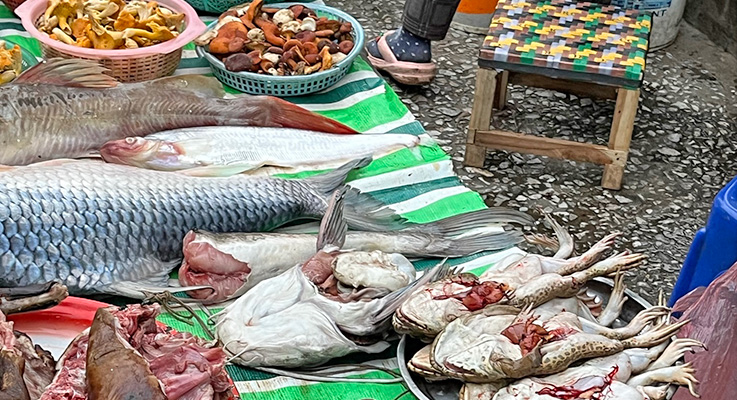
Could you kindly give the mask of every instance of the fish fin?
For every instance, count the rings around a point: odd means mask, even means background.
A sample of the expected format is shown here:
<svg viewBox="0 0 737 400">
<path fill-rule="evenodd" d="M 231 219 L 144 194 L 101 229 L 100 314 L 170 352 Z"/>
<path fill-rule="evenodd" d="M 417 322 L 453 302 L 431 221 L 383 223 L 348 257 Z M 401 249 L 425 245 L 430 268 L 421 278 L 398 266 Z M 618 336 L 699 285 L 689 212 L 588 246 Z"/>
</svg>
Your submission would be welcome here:
<svg viewBox="0 0 737 400">
<path fill-rule="evenodd" d="M 141 300 L 147 297 L 146 292 L 153 293 L 164 293 L 162 292 L 179 293 L 193 290 L 210 289 L 214 289 L 208 285 L 177 287 L 162 285 L 158 285 L 139 282 L 125 281 L 115 282 L 107 287 L 107 291 L 118 295 Z"/>
<path fill-rule="evenodd" d="M 350 228 L 368 231 L 390 231 L 399 230 L 406 227 L 407 221 L 384 203 L 365 193 L 355 188 L 348 188 L 345 193 L 344 202 L 344 216 Z M 349 172 L 356 168 L 361 168 L 371 163 L 372 157 L 368 156 L 350 162 L 332 171 L 309 178 L 304 180 L 321 195 L 326 198 L 331 195 L 339 188 L 344 187 L 344 182 Z"/>
<path fill-rule="evenodd" d="M 89 88 L 109 88 L 117 86 L 119 82 L 109 75 L 103 74 L 109 70 L 90 60 L 53 58 L 42 63 L 35 65 L 19 76 L 12 84 L 39 84 L 72 87 Z"/>
<path fill-rule="evenodd" d="M 456 257 L 462 257 L 471 255 L 485 251 L 495 251 L 504 250 L 525 241 L 523 233 L 519 231 L 494 232 L 487 230 L 480 230 L 470 234 L 466 234 L 456 237 L 438 237 L 433 234 L 434 238 L 432 247 L 428 246 L 428 250 L 432 250 L 437 251 L 437 255 L 441 254 Z M 442 249 L 438 252 L 438 247 Z"/>
<path fill-rule="evenodd" d="M 344 206 L 343 202 L 346 192 L 345 187 L 340 190 L 336 191 L 331 197 L 325 216 L 323 217 L 317 239 L 317 251 L 323 250 L 327 246 L 335 246 L 342 249 L 345 241 L 347 230 L 347 223 L 343 216 Z"/>
<path fill-rule="evenodd" d="M 223 165 L 211 165 L 198 167 L 177 171 L 179 173 L 191 176 L 200 177 L 225 177 L 240 174 L 249 171 L 257 169 L 263 165 L 263 163 L 233 163 L 235 164 Z"/>
<path fill-rule="evenodd" d="M 179 75 L 160 78 L 142 84 L 149 88 L 159 88 L 163 90 L 184 90 L 191 91 L 203 97 L 209 97 L 224 98 L 226 93 L 221 83 L 216 78 L 199 75 Z"/>
<path fill-rule="evenodd" d="M 356 168 L 361 168 L 369 165 L 372 161 L 372 156 L 367 156 L 362 158 L 351 161 L 339 167 L 332 171 L 308 178 L 305 181 L 319 193 L 322 197 L 327 198 L 332 195 L 335 191 L 344 186 L 345 181 L 349 173 Z"/>
<path fill-rule="evenodd" d="M 261 96 L 264 101 L 265 112 L 270 112 L 271 121 L 283 127 L 338 134 L 354 134 L 359 132 L 337 121 L 310 111 L 280 98 L 268 96 Z M 248 102 L 252 102 L 251 98 Z"/>
<path fill-rule="evenodd" d="M 0 173 L 5 172 L 11 171 L 17 168 L 16 166 L 4 165 L 0 164 Z"/>
<path fill-rule="evenodd" d="M 524 226 L 531 226 L 534 222 L 534 218 L 525 213 L 504 207 L 494 207 L 469 212 L 453 216 L 437 221 L 421 224 L 413 224 L 407 227 L 407 231 L 416 231 L 424 233 L 432 233 L 448 237 L 452 237 L 465 234 L 477 229 L 492 228 L 501 229 L 500 225 L 513 223 Z"/>
</svg>

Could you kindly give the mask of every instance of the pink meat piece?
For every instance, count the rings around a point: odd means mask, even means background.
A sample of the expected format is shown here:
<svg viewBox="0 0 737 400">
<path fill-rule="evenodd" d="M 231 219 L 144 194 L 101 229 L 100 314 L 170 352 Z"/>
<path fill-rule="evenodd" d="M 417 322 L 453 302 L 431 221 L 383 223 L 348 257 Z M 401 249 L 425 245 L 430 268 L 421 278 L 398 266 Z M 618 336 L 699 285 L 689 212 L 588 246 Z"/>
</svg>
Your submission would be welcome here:
<svg viewBox="0 0 737 400">
<path fill-rule="evenodd" d="M 222 349 L 208 347 L 202 340 L 187 333 L 174 331 L 156 323 L 156 318 L 160 312 L 160 306 L 156 304 L 146 306 L 132 305 L 123 310 L 111 309 L 120 324 L 120 333 L 149 363 L 152 371 L 164 386 L 165 392 L 169 400 L 203 400 L 207 399 L 224 400 L 234 399 L 232 386 L 224 367 L 226 356 Z M 70 347 L 65 354 L 66 359 L 60 372 L 41 400 L 86 400 L 85 366 L 88 335 L 84 334 L 79 340 L 76 350 Z M 75 393 L 80 392 L 81 381 L 81 394 L 77 397 L 62 397 L 61 395 L 71 389 Z"/>
<path fill-rule="evenodd" d="M 206 242 L 197 240 L 197 233 L 191 230 L 183 239 L 183 251 L 184 259 L 179 272 L 179 281 L 182 286 L 211 286 L 214 290 L 208 289 L 195 290 L 187 292 L 191 297 L 211 302 L 223 301 L 233 294 L 246 283 L 251 270 L 247 263 L 237 260 L 230 254 L 223 252 Z"/>
<path fill-rule="evenodd" d="M 686 337 L 702 341 L 709 350 L 685 355 L 686 361 L 691 362 L 696 370 L 696 378 L 700 381 L 699 392 L 702 399 L 725 399 L 724 395 L 737 393 L 737 329 L 737 318 L 735 318 L 737 307 L 737 263 L 708 286 L 698 300 L 686 299 L 681 304 L 692 303 L 681 315 L 681 320 L 690 319 L 691 323 L 683 327 L 679 333 L 678 337 Z M 686 390 L 679 390 L 673 400 L 687 400 L 693 398 Z"/>
<path fill-rule="evenodd" d="M 61 359 L 61 366 L 54 379 L 41 396 L 40 400 L 87 400 L 87 391 L 85 377 L 87 348 L 89 337 L 87 331 L 77 337 L 70 345 L 65 352 Z"/>
</svg>

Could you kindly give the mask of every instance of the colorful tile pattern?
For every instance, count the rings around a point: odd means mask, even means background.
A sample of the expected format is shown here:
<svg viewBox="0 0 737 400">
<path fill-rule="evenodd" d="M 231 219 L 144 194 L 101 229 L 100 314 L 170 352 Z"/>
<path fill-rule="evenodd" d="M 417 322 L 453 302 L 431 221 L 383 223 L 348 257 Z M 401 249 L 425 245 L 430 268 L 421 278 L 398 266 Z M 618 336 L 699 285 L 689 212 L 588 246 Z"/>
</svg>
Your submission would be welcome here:
<svg viewBox="0 0 737 400">
<path fill-rule="evenodd" d="M 527 1 L 521 0 L 500 0 L 491 22 L 489 34 L 485 39 L 480 52 L 480 65 L 488 67 L 553 76 L 575 80 L 582 80 L 627 87 L 640 87 L 643 78 L 652 18 L 649 13 L 588 2 L 578 2 L 570 0 Z"/>
</svg>

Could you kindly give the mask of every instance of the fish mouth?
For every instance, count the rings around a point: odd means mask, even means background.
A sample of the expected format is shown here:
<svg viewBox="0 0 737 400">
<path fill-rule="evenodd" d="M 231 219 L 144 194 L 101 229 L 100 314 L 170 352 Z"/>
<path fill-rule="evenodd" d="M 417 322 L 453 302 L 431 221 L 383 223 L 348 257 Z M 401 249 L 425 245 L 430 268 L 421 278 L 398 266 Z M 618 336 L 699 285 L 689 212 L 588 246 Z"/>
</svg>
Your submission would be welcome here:
<svg viewBox="0 0 737 400">
<path fill-rule="evenodd" d="M 248 263 L 237 260 L 233 256 L 218 249 L 211 244 L 204 241 L 197 241 L 196 232 L 191 231 L 184 237 L 184 260 L 179 271 L 179 283 L 184 286 L 196 286 L 205 285 L 213 288 L 188 291 L 187 293 L 190 297 L 202 300 L 206 303 L 216 303 L 226 300 L 238 291 L 248 280 L 251 270 Z"/>
</svg>

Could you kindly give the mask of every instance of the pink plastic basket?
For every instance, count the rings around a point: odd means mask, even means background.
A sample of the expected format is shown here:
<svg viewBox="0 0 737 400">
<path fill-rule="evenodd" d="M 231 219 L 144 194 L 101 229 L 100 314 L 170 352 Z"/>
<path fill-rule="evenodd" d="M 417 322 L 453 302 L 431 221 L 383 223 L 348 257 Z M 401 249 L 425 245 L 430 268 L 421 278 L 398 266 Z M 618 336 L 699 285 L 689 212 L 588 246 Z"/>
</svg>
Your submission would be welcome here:
<svg viewBox="0 0 737 400">
<path fill-rule="evenodd" d="M 114 50 L 102 50 L 85 48 L 69 45 L 51 38 L 46 34 L 39 31 L 36 27 L 36 23 L 46 10 L 48 0 L 27 0 L 14 11 L 21 19 L 24 29 L 34 38 L 40 41 L 44 58 L 58 57 L 87 59 L 96 61 L 111 71 L 110 75 L 122 82 L 136 82 L 148 80 L 170 75 L 175 71 L 181 59 L 182 48 L 204 32 L 208 27 L 200 20 L 196 12 L 189 4 L 182 0 L 156 0 L 160 5 L 185 15 L 185 29 L 174 39 L 157 45 L 136 49 Z"/>
</svg>

